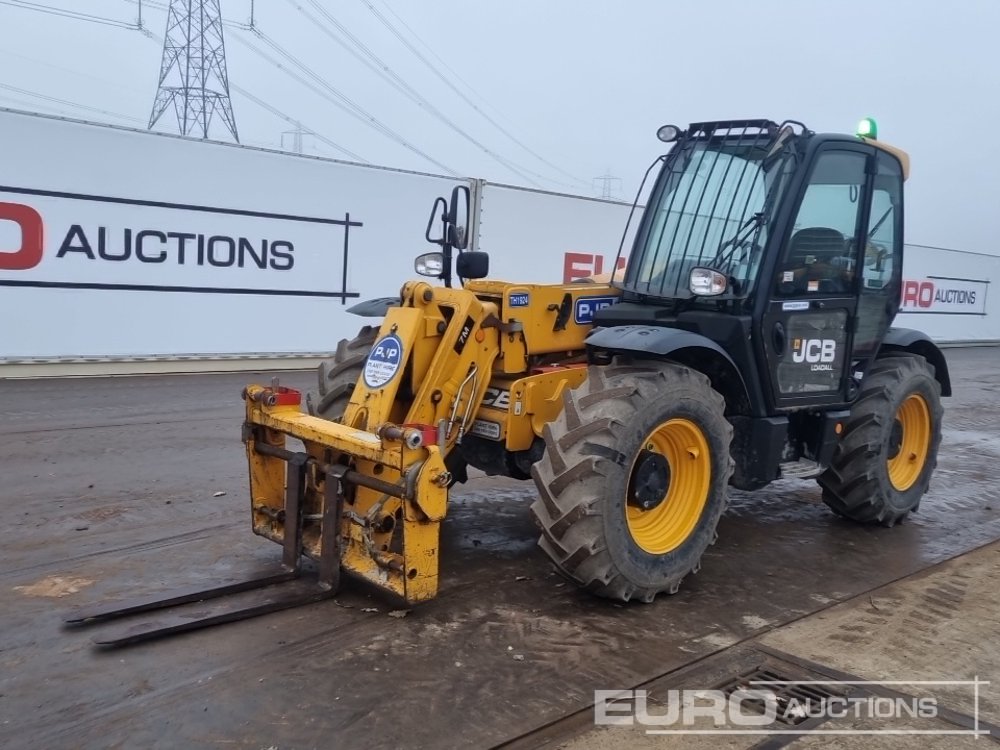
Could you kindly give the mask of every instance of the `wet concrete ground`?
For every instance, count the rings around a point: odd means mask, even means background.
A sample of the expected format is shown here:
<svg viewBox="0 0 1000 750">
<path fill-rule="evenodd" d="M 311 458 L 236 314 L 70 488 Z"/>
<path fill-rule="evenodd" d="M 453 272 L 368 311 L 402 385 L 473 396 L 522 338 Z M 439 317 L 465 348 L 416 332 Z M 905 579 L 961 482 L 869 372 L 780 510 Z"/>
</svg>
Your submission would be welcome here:
<svg viewBox="0 0 1000 750">
<path fill-rule="evenodd" d="M 239 394 L 245 382 L 268 382 L 270 375 L 219 375 L 0 382 L 0 561 L 0 745 L 6 748 L 109 747 L 459 747 L 496 745 L 529 733 L 593 703 L 593 690 L 632 687 L 1000 538 L 1000 353 L 987 349 L 948 350 L 957 395 L 947 400 L 945 434 L 936 478 L 918 516 L 894 529 L 860 527 L 836 518 L 822 505 L 814 481 L 784 481 L 757 493 L 737 493 L 701 570 L 676 596 L 649 605 L 619 606 L 581 594 L 553 574 L 535 539 L 527 508 L 534 495 L 532 484 L 480 478 L 455 491 L 443 533 L 441 595 L 399 619 L 387 615 L 394 606 L 349 581 L 336 600 L 118 652 L 98 653 L 89 646 L 93 631 L 62 631 L 61 618 L 76 606 L 189 584 L 212 585 L 242 578 L 276 563 L 280 548 L 250 534 Z M 281 382 L 308 389 L 313 375 L 285 373 Z M 846 651 L 872 646 L 843 643 Z"/>
<path fill-rule="evenodd" d="M 618 747 L 646 750 L 728 747 L 734 750 L 789 741 L 796 747 L 877 748 L 917 747 L 938 749 L 991 747 L 1000 742 L 1000 697 L 995 678 L 1000 672 L 1000 620 L 996 617 L 1000 607 L 1000 542 L 996 542 L 751 639 L 704 661 L 643 685 L 649 715 L 665 714 L 673 690 L 700 690 L 724 683 L 727 676 L 738 673 L 749 688 L 749 674 L 765 665 L 770 680 L 840 681 L 820 686 L 835 696 L 851 697 L 857 701 L 849 708 L 844 704 L 801 724 L 779 721 L 765 730 L 738 725 L 731 720 L 718 727 L 705 718 L 668 726 L 685 734 L 655 734 L 662 726 L 643 723 L 593 728 L 593 713 L 574 722 L 564 721 L 555 739 L 560 750 L 605 750 Z M 890 702 L 919 709 L 896 713 Z M 695 734 L 690 731 L 720 730 L 728 734 Z M 783 686 L 770 685 L 765 687 L 780 695 Z M 793 720 L 804 718 L 805 711 L 791 712 Z M 573 733 L 570 723 L 582 729 Z"/>
</svg>

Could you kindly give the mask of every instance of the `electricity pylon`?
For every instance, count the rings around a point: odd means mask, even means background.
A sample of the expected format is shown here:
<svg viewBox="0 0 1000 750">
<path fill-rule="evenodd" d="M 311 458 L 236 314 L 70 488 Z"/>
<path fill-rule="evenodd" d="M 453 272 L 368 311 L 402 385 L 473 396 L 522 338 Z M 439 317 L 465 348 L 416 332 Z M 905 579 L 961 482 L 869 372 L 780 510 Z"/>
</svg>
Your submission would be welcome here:
<svg viewBox="0 0 1000 750">
<path fill-rule="evenodd" d="M 172 105 L 181 135 L 193 134 L 208 139 L 210 126 L 215 115 L 220 116 L 234 141 L 238 143 L 239 137 L 230 97 L 220 4 L 220 0 L 170 0 L 159 83 L 149 124 L 151 130 L 167 109 Z"/>
</svg>

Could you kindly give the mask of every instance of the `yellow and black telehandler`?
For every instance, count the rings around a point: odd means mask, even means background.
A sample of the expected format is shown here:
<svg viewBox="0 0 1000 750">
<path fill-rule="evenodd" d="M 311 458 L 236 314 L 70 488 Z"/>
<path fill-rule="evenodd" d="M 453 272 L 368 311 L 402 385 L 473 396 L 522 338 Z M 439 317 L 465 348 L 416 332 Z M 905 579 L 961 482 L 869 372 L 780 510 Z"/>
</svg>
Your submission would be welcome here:
<svg viewBox="0 0 1000 750">
<path fill-rule="evenodd" d="M 859 135 L 816 134 L 797 121 L 739 120 L 662 127 L 657 136 L 674 146 L 651 167 L 660 166 L 623 272 L 601 282 L 543 285 L 487 280 L 487 254 L 466 250 L 470 192 L 462 186 L 435 202 L 426 237 L 442 249 L 417 258 L 416 273 L 442 283 L 410 281 L 397 299 L 361 303 L 355 312 L 383 319 L 340 345 L 318 371 L 318 390 L 306 397 L 277 383 L 246 387 L 243 435 L 248 458 L 253 532 L 283 545 L 283 566 L 274 576 L 77 615 L 73 623 L 89 623 L 266 586 L 299 577 L 302 556 L 316 560 L 319 580 L 292 594 L 276 586 L 277 596 L 249 609 L 99 638 L 98 643 L 119 645 L 289 607 L 335 594 L 343 570 L 410 604 L 431 599 L 438 589 L 440 527 L 453 483 L 464 481 L 469 465 L 491 474 L 534 480 L 538 496 L 530 508 L 540 528 L 539 545 L 565 577 L 603 597 L 650 602 L 698 570 L 727 503 L 728 487 L 755 490 L 783 477 L 817 478 L 825 502 L 841 517 L 891 526 L 918 508 L 934 470 L 941 432 L 941 396 L 951 395 L 944 355 L 924 333 L 890 327 L 899 308 L 903 254 L 903 190 L 910 158 L 876 138 L 871 120 Z"/>
</svg>

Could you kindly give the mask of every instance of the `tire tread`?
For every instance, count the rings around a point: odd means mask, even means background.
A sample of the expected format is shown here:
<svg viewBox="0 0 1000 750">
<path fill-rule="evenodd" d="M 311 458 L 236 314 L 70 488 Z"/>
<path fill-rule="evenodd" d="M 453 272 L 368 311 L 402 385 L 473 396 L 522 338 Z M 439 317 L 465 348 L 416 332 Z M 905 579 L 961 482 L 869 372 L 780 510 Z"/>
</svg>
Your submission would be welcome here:
<svg viewBox="0 0 1000 750">
<path fill-rule="evenodd" d="M 538 543 L 562 575 L 599 596 L 626 601 L 635 598 L 650 602 L 658 593 L 676 593 L 682 579 L 700 567 L 700 560 L 653 586 L 630 581 L 617 567 L 604 541 L 602 486 L 604 477 L 616 462 L 611 456 L 621 456 L 619 442 L 624 425 L 648 408 L 650 400 L 667 392 L 677 392 L 680 398 L 695 399 L 712 408 L 724 426 L 723 445 L 730 446 L 733 427 L 724 419 L 725 401 L 704 374 L 672 362 L 620 364 L 616 362 L 606 367 L 591 367 L 586 381 L 577 388 L 563 393 L 564 407 L 559 417 L 544 428 L 545 454 L 530 470 L 540 493 L 530 509 L 542 533 Z M 735 464 L 727 454 L 722 487 L 727 486 Z M 725 496 L 712 523 L 717 522 L 728 502 Z M 717 538 L 713 526 L 710 543 Z"/>
</svg>

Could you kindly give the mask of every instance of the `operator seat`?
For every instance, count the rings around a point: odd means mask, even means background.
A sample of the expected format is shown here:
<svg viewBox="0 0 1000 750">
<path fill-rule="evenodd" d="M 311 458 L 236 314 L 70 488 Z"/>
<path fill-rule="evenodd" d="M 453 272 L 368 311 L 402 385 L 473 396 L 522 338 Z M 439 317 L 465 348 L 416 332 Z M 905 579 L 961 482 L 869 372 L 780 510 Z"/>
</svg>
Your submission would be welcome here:
<svg viewBox="0 0 1000 750">
<path fill-rule="evenodd" d="M 813 293 L 850 293 L 853 288 L 853 265 L 844 235 L 838 230 L 825 227 L 808 227 L 796 231 L 791 237 L 784 262 L 779 268 L 776 287 L 778 294 L 786 296 Z"/>
</svg>

